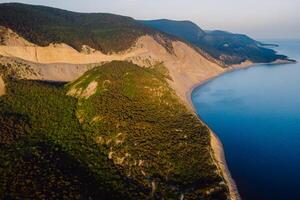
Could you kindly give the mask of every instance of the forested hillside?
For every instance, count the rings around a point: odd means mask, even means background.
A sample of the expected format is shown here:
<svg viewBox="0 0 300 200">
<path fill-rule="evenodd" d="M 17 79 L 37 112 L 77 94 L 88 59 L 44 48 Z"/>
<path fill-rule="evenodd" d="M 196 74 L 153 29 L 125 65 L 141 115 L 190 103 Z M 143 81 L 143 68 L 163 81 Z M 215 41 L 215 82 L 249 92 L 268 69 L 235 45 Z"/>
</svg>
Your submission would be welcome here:
<svg viewBox="0 0 300 200">
<path fill-rule="evenodd" d="M 146 69 L 127 62 L 113 62 L 93 69 L 71 84 L 18 80 L 9 74 L 5 75 L 6 94 L 0 98 L 0 157 L 1 161 L 0 168 L 0 199 L 9 199 L 77 199 L 178 199 L 183 196 L 187 199 L 226 199 L 228 190 L 212 158 L 210 146 L 210 135 L 208 130 L 181 102 L 167 83 L 168 71 L 161 65 Z"/>
</svg>

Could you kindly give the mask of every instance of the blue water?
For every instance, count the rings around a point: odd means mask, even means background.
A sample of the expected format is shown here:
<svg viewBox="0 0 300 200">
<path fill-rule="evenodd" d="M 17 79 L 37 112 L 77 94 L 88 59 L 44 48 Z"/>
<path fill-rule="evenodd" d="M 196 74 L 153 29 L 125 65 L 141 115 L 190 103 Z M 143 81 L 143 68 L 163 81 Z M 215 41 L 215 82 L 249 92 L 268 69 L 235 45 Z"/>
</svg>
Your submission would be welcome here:
<svg viewBox="0 0 300 200">
<path fill-rule="evenodd" d="M 300 200 L 300 63 L 296 64 L 276 65 L 259 65 L 246 69 L 239 70 L 225 74 L 195 89 L 192 94 L 192 100 L 200 117 L 207 123 L 218 136 L 223 144 L 227 163 L 232 176 L 236 183 L 242 199 L 249 200 Z M 287 55 L 292 58 L 300 61 L 300 41 L 281 41 L 276 43 L 280 45 L 278 51 Z"/>
</svg>

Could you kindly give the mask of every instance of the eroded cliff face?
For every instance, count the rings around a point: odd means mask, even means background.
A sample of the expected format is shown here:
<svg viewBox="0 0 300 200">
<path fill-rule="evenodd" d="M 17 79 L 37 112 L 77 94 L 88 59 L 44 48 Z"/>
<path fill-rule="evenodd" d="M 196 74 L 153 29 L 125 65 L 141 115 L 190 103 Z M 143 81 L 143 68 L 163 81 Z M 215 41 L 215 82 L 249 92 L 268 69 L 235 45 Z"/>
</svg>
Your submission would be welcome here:
<svg viewBox="0 0 300 200">
<path fill-rule="evenodd" d="M 177 41 L 172 41 L 173 52 L 168 51 L 159 43 L 152 36 L 146 35 L 139 38 L 134 46 L 124 52 L 107 55 L 101 52 L 84 45 L 81 52 L 79 52 L 73 48 L 65 44 L 50 44 L 49 46 L 43 47 L 30 43 L 9 29 L 1 27 L 0 33 L 1 37 L 0 55 L 7 57 L 16 58 L 35 63 L 30 66 L 37 72 L 34 76 L 29 76 L 30 79 L 38 79 L 58 81 L 71 81 L 77 78 L 92 67 L 98 64 L 116 60 L 125 60 L 130 61 L 141 66 L 149 67 L 158 63 L 162 63 L 169 71 L 172 81 L 168 81 L 181 99 L 188 104 L 188 100 L 185 93 L 190 90 L 193 86 L 225 71 L 221 66 L 209 60 L 187 44 Z"/>
</svg>

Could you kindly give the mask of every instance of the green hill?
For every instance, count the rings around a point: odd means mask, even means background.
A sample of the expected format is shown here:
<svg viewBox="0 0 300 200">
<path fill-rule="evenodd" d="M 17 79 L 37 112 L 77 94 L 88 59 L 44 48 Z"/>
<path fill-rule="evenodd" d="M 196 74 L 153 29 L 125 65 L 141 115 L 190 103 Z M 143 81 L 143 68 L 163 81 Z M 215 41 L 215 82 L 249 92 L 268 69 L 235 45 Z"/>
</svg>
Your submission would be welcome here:
<svg viewBox="0 0 300 200">
<path fill-rule="evenodd" d="M 197 46 L 208 53 L 213 57 L 221 61 L 226 65 L 239 64 L 247 60 L 251 61 L 255 63 L 267 63 L 272 62 L 278 59 L 287 60 L 289 59 L 283 55 L 278 55 L 275 51 L 271 49 L 265 48 L 263 44 L 245 35 L 241 34 L 235 34 L 223 31 L 204 31 L 194 23 L 187 21 L 178 21 L 170 20 L 162 19 L 164 20 L 159 20 L 139 21 L 142 23 L 150 27 L 178 37 L 187 41 L 192 44 Z"/>
<path fill-rule="evenodd" d="M 182 194 L 187 199 L 227 199 L 228 190 L 217 170 L 212 158 L 210 146 L 210 135 L 208 129 L 181 102 L 167 83 L 168 71 L 161 65 L 146 69 L 127 62 L 113 62 L 95 68 L 85 73 L 81 78 L 70 84 L 17 80 L 7 74 L 5 80 L 7 89 L 6 94 L 0 98 L 0 177 L 0 199 L 79 199 L 179 199 Z"/>
</svg>

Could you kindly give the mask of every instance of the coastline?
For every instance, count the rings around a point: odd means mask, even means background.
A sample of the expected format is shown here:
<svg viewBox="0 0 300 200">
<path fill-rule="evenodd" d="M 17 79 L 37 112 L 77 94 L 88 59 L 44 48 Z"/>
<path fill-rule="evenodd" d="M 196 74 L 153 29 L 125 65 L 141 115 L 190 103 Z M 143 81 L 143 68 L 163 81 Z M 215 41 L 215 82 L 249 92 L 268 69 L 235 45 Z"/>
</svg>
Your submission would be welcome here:
<svg viewBox="0 0 300 200">
<path fill-rule="evenodd" d="M 231 69 L 223 72 L 216 76 L 214 76 L 194 85 L 190 88 L 186 94 L 186 97 L 189 104 L 189 106 L 192 110 L 192 111 L 205 126 L 209 129 L 210 135 L 210 141 L 211 155 L 214 162 L 217 167 L 219 172 L 224 180 L 224 181 L 228 187 L 229 191 L 229 199 L 232 200 L 241 200 L 241 198 L 238 192 L 238 190 L 234 180 L 231 176 L 230 172 L 227 166 L 226 160 L 222 143 L 218 137 L 201 118 L 197 113 L 193 103 L 192 100 L 192 94 L 193 90 L 222 75 L 230 71 L 234 70 L 235 69 Z"/>
<path fill-rule="evenodd" d="M 206 125 L 210 132 L 211 144 L 212 156 L 217 166 L 229 189 L 230 200 L 241 200 L 236 184 L 234 180 L 231 176 L 230 171 L 227 166 L 226 160 L 222 143 L 216 134 L 208 127 L 197 113 L 193 103 L 192 100 L 192 94 L 195 89 L 207 83 L 220 76 L 233 71 L 241 69 L 245 69 L 250 67 L 257 66 L 264 64 L 276 65 L 277 64 L 288 64 L 295 63 L 295 62 L 288 60 L 277 60 L 271 63 L 253 63 L 249 61 L 246 61 L 238 65 L 232 65 L 228 67 L 225 71 L 215 76 L 213 76 L 203 81 L 193 85 L 186 93 L 186 98 L 189 105 L 188 105 L 192 110 L 193 113 L 196 114 L 199 119 L 202 123 Z"/>
<path fill-rule="evenodd" d="M 255 66 L 264 65 L 266 64 L 271 65 L 286 64 L 290 64 L 297 63 L 297 61 L 289 60 L 283 60 L 279 59 L 269 63 L 254 63 L 250 61 L 246 61 L 240 64 L 232 65 L 228 66 L 225 71 L 224 71 L 221 73 L 214 76 L 212 76 L 196 84 L 192 85 L 186 93 L 186 99 L 188 103 L 188 105 L 192 110 L 194 112 L 197 114 L 194 106 L 192 100 L 192 93 L 194 90 L 195 89 L 213 80 L 218 77 L 236 70 L 245 69 Z"/>
<path fill-rule="evenodd" d="M 210 129 L 208 130 L 210 131 L 211 143 L 212 155 L 214 160 L 216 163 L 217 167 L 218 167 L 222 177 L 224 178 L 225 182 L 229 188 L 230 200 L 241 200 L 236 184 L 234 180 L 231 176 L 231 174 L 227 166 L 226 160 L 222 143 L 221 142 L 217 135 Z"/>
</svg>

